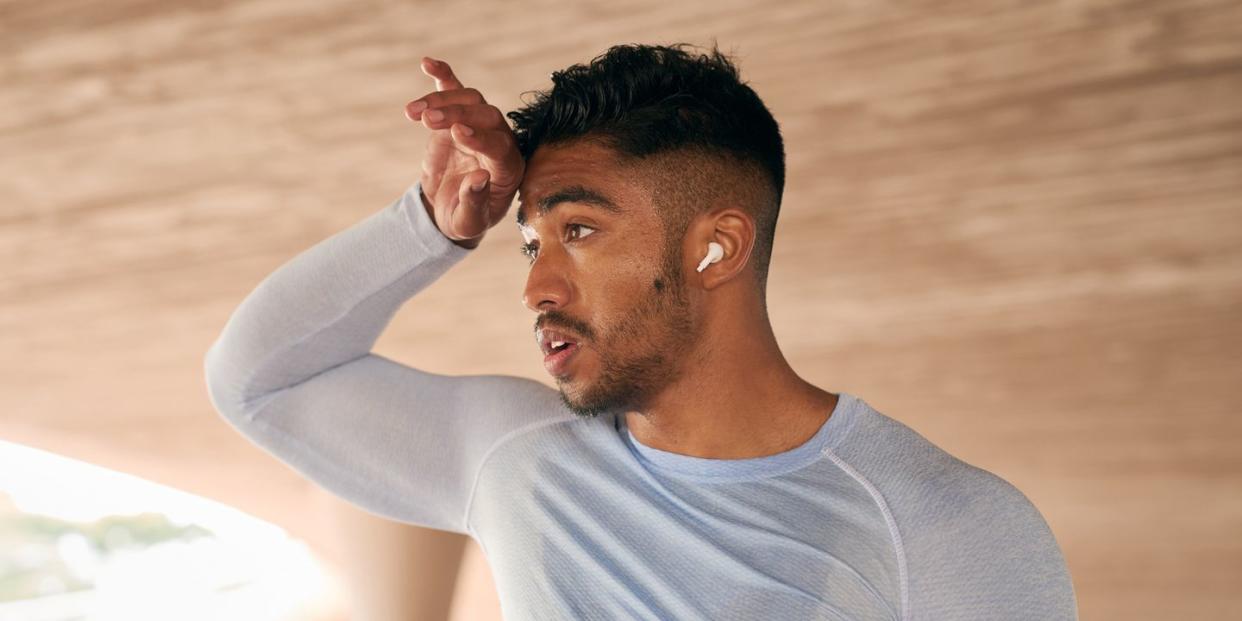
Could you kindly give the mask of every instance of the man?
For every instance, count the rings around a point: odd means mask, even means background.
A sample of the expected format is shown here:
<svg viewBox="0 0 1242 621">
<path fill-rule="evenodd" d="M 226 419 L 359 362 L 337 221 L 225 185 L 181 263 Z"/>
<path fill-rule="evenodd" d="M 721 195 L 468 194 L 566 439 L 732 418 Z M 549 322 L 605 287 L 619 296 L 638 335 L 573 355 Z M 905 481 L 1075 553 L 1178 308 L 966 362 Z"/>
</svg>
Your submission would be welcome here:
<svg viewBox="0 0 1242 621">
<path fill-rule="evenodd" d="M 1008 481 L 956 459 L 854 395 L 824 391 L 799 377 L 781 355 L 765 307 L 766 274 L 784 181 L 784 153 L 777 122 L 719 50 L 696 56 L 677 46 L 615 46 L 589 63 L 553 73 L 553 87 L 507 117 L 459 80 L 447 64 L 425 57 L 423 67 L 438 89 L 406 105 L 407 116 L 432 131 L 420 180 L 386 208 L 298 255 L 266 278 L 235 312 L 205 360 L 214 406 L 243 434 L 330 491 L 378 515 L 475 537 L 487 555 L 507 619 L 1076 619 L 1075 597 L 1061 550 L 1038 510 Z M 558 390 L 528 379 L 505 376 L 442 376 L 414 369 L 369 352 L 397 308 L 476 248 L 489 228 L 502 220 L 515 196 L 530 269 L 523 302 L 537 314 L 534 333 Z"/>
</svg>

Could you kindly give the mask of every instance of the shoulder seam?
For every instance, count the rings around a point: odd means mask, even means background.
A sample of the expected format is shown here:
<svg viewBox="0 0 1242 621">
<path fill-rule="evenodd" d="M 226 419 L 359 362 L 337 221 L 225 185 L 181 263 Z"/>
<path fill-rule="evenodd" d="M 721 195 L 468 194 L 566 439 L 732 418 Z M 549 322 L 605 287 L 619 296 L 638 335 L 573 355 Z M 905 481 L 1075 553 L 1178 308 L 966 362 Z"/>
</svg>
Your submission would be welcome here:
<svg viewBox="0 0 1242 621">
<path fill-rule="evenodd" d="M 822 453 L 865 488 L 879 508 L 884 518 L 895 548 L 898 566 L 901 613 L 900 618 L 904 621 L 910 619 L 908 585 L 908 576 L 906 556 L 900 532 L 886 501 L 876 487 L 865 477 L 858 472 L 833 451 L 830 447 L 826 447 Z"/>
<path fill-rule="evenodd" d="M 492 446 L 488 448 L 480 462 L 472 482 L 462 521 L 463 526 L 466 532 L 472 532 L 469 522 L 469 518 L 478 484 L 486 464 L 494 453 L 504 444 L 513 439 L 528 432 L 534 431 L 540 428 L 573 421 L 574 419 L 553 419 L 551 420 L 540 420 L 515 429 L 505 434 L 496 440 Z"/>
</svg>

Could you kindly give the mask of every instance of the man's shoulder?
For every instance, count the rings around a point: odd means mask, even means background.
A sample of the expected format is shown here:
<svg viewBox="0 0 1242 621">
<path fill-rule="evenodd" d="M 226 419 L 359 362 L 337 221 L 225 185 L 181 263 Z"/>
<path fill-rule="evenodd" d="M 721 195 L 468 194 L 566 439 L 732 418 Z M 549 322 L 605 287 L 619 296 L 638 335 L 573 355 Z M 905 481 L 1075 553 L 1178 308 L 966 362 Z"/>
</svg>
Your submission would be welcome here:
<svg viewBox="0 0 1242 621">
<path fill-rule="evenodd" d="M 530 378 L 502 374 L 444 375 L 413 369 L 405 369 L 411 375 L 404 378 L 407 382 L 419 382 L 436 387 L 436 397 L 416 405 L 432 413 L 425 415 L 441 422 L 444 437 L 461 439 L 463 449 L 480 459 L 513 438 L 537 428 L 571 421 L 576 417 L 563 403 L 557 390 Z M 399 366 L 380 356 L 372 356 L 382 361 L 383 366 L 377 368 L 377 373 Z"/>
<path fill-rule="evenodd" d="M 996 508 L 1006 507 L 1014 511 L 1030 510 L 1035 506 L 1020 490 L 1007 480 L 987 470 L 967 462 L 950 453 L 901 421 L 878 411 L 858 398 L 858 411 L 849 436 L 839 450 L 857 468 L 875 478 L 872 483 L 887 490 L 886 496 L 907 497 L 924 509 L 943 507 L 969 508 L 985 505 Z"/>
<path fill-rule="evenodd" d="M 1011 618 L 1030 618 L 1025 613 L 1036 610 L 1048 613 L 1045 618 L 1074 618 L 1074 594 L 1064 557 L 1047 521 L 1031 500 L 1010 481 L 951 454 L 905 424 L 864 404 L 841 450 L 872 483 L 890 511 L 909 567 L 909 578 L 918 610 L 954 611 L 946 617 L 984 618 L 963 613 L 973 606 Z"/>
<path fill-rule="evenodd" d="M 525 429 L 575 420 L 575 415 L 566 407 L 561 399 L 559 391 L 533 379 L 508 375 L 474 375 L 461 384 L 461 390 L 468 392 L 476 407 L 498 413 L 496 420 L 492 421 L 494 431 L 502 431 L 506 433 L 518 432 Z"/>
<path fill-rule="evenodd" d="M 919 546 L 919 539 L 935 547 L 989 541 L 1012 547 L 1022 547 L 1058 561 L 1060 552 L 1049 526 L 1041 513 L 1029 497 L 1011 482 L 992 472 L 958 458 L 910 427 L 860 401 L 850 433 L 839 450 L 843 458 L 873 485 L 895 520 L 898 528 L 911 545 Z"/>
</svg>

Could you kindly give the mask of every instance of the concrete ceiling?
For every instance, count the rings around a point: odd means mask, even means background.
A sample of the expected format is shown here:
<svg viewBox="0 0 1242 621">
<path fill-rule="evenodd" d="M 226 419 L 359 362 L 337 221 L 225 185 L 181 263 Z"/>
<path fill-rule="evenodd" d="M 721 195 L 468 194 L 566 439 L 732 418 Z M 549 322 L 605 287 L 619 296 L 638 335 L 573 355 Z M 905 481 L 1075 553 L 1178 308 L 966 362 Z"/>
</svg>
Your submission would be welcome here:
<svg viewBox="0 0 1242 621">
<path fill-rule="evenodd" d="M 503 110 L 518 106 L 521 92 L 546 87 L 550 71 L 589 59 L 614 42 L 719 42 L 778 118 L 786 141 L 788 178 L 769 279 L 769 308 L 775 331 L 794 369 L 824 389 L 855 393 L 951 452 L 1014 483 L 1041 509 L 1066 553 L 1084 618 L 1208 618 L 1240 613 L 1234 589 L 1242 581 L 1241 420 L 1235 397 L 1242 361 L 1242 4 L 1231 2 L 922 3 L 693 1 L 584 3 L 538 2 L 89 2 L 5 2 L 0 21 L 0 438 L 66 454 L 226 501 L 318 542 L 333 540 L 313 486 L 235 433 L 212 411 L 203 382 L 203 355 L 236 305 L 265 275 L 295 254 L 387 205 L 416 179 L 426 132 L 403 116 L 403 104 L 435 88 L 416 66 L 422 54 L 444 59 Z M 526 271 L 514 227 L 501 224 L 472 256 L 406 306 L 377 344 L 376 352 L 418 368 L 451 374 L 504 373 L 548 380 L 529 335 L 533 316 L 519 301 Z"/>
</svg>

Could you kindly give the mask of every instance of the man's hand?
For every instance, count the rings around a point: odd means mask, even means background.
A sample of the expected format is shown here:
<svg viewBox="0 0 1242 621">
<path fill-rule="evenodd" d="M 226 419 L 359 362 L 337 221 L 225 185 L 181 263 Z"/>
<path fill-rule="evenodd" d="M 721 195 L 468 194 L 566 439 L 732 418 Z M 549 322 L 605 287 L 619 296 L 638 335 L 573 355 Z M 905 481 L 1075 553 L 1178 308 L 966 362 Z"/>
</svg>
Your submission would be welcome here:
<svg viewBox="0 0 1242 621">
<path fill-rule="evenodd" d="M 497 108 L 487 103 L 476 89 L 464 87 L 446 63 L 425 56 L 421 63 L 422 70 L 436 81 L 436 90 L 406 104 L 406 116 L 432 130 L 422 166 L 421 184 L 424 191 L 423 199 L 439 230 L 448 238 L 463 247 L 472 248 L 477 246 L 488 229 L 504 217 L 516 193 L 524 172 L 524 161 L 517 147 L 516 138 L 503 113 Z"/>
</svg>

